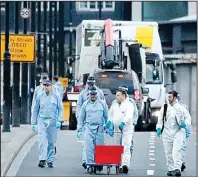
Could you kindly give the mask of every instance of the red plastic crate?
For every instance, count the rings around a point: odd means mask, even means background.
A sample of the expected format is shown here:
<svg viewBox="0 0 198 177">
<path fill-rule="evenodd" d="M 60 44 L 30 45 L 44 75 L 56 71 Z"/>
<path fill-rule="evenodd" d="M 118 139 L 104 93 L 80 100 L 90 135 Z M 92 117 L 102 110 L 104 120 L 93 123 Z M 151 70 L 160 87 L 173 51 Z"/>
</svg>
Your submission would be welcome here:
<svg viewBox="0 0 198 177">
<path fill-rule="evenodd" d="M 95 163 L 98 164 L 121 164 L 121 159 L 124 148 L 123 146 L 117 146 L 119 145 L 112 146 L 102 145 L 99 145 L 95 146 Z"/>
</svg>

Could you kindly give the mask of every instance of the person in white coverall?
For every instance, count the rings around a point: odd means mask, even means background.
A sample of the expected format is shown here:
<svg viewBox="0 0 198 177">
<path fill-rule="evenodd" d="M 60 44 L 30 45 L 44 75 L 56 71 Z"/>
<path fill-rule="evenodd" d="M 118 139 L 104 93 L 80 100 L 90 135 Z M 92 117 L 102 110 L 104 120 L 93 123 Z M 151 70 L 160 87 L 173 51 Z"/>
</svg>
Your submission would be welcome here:
<svg viewBox="0 0 198 177">
<path fill-rule="evenodd" d="M 166 115 L 164 122 L 164 127 L 163 132 L 160 131 L 162 131 L 163 123 L 163 118 L 164 106 L 162 107 L 160 111 L 160 115 L 158 119 L 158 122 L 156 126 L 157 134 L 159 137 L 162 133 L 162 138 L 164 146 L 166 159 L 167 163 L 168 171 L 167 175 L 170 176 L 181 176 L 182 156 L 182 147 L 184 138 L 184 134 L 182 129 L 186 127 L 186 122 L 185 124 L 184 119 L 182 111 L 183 107 L 179 104 L 178 104 L 176 100 L 177 98 L 177 92 L 175 91 L 170 91 L 168 95 L 168 99 L 169 105 L 168 103 Z"/>
<path fill-rule="evenodd" d="M 185 163 L 186 151 L 186 138 L 188 138 L 190 136 L 192 127 L 191 126 L 191 118 L 188 108 L 185 104 L 182 103 L 180 95 L 178 95 L 177 99 L 179 104 L 183 106 L 185 108 L 181 110 L 183 110 L 183 112 L 185 121 L 187 125 L 184 132 L 184 137 L 182 149 L 182 162 L 181 171 L 185 171 L 184 170 L 186 167 Z"/>
<path fill-rule="evenodd" d="M 127 96 L 127 98 L 125 99 L 127 99 L 133 104 L 134 108 L 133 119 L 134 131 L 135 133 L 135 126 L 137 125 L 138 115 L 139 117 L 137 106 L 135 100 L 129 97 L 128 93 Z M 132 157 L 134 146 L 134 133 L 132 136 L 131 148 L 130 149 L 131 153 L 131 157 Z M 128 92 L 128 87 L 124 85 L 123 85 L 118 88 L 121 90 L 126 91 L 127 94 Z M 117 101 L 115 100 L 112 102 L 112 104 Z"/>
<path fill-rule="evenodd" d="M 116 92 L 116 97 L 117 101 L 112 104 L 109 111 L 108 121 L 106 125 L 107 128 L 113 127 L 115 132 L 121 132 L 121 137 L 120 134 L 116 133 L 114 135 L 115 138 L 117 143 L 118 143 L 119 145 L 121 140 L 121 145 L 124 146 L 124 152 L 122 156 L 122 161 L 120 169 L 120 172 L 123 173 L 127 174 L 130 165 L 131 155 L 130 149 L 131 147 L 132 137 L 134 129 L 133 121 L 133 117 L 134 109 L 133 105 L 127 98 L 127 93 L 125 90 L 118 88 Z"/>
</svg>

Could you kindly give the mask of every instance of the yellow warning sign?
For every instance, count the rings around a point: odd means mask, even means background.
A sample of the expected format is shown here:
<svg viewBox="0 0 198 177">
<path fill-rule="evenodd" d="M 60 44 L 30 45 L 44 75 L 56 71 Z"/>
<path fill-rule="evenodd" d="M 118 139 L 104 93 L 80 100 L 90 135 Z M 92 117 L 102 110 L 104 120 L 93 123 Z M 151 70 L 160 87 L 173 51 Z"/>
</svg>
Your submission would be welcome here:
<svg viewBox="0 0 198 177">
<path fill-rule="evenodd" d="M 35 60 L 35 36 L 33 35 L 26 35 L 10 34 L 9 37 L 9 48 L 11 55 L 11 61 L 14 62 L 34 62 Z M 1 35 L 1 61 L 5 60 L 4 59 L 5 45 L 5 34 Z"/>
<path fill-rule="evenodd" d="M 68 78 L 64 78 L 60 77 L 59 79 L 63 86 L 64 87 L 68 87 Z"/>
</svg>

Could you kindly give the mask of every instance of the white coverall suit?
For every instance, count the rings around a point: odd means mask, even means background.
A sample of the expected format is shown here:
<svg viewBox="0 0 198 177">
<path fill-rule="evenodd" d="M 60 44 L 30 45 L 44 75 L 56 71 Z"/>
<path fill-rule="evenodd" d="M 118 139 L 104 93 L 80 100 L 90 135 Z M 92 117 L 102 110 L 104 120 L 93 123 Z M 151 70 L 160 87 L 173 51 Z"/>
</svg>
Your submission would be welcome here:
<svg viewBox="0 0 198 177">
<path fill-rule="evenodd" d="M 129 100 L 125 99 L 125 101 L 120 104 L 120 105 L 116 102 L 113 103 L 110 108 L 109 113 L 109 119 L 107 120 L 111 121 L 114 127 L 114 131 L 116 132 L 120 132 L 119 127 L 119 126 L 123 121 L 125 124 L 125 125 L 123 129 L 121 137 L 122 137 L 121 141 L 121 145 L 124 146 L 124 152 L 122 158 L 122 166 L 126 165 L 129 169 L 131 157 L 130 147 L 131 148 L 132 137 L 134 129 L 133 121 L 133 117 L 134 109 L 133 105 Z M 116 133 L 114 135 L 114 139 L 115 139 L 117 144 L 120 144 L 120 134 Z"/>
<path fill-rule="evenodd" d="M 180 127 L 182 121 L 184 121 L 184 119 L 182 115 L 182 111 L 183 107 L 180 104 L 176 103 L 173 106 L 168 104 L 166 117 L 166 121 L 164 121 L 164 129 L 162 135 L 163 142 L 164 146 L 166 159 L 167 163 L 168 171 L 173 171 L 177 169 L 181 170 L 182 160 L 182 145 L 184 137 L 184 133 L 182 129 Z M 163 120 L 163 115 L 164 107 L 162 107 L 160 111 L 160 117 L 159 115 L 157 126 L 156 124 L 156 129 L 161 128 L 162 130 Z"/>
<path fill-rule="evenodd" d="M 182 108 L 183 112 L 184 119 L 186 126 L 187 127 L 183 130 L 184 132 L 184 137 L 182 149 L 182 162 L 185 163 L 186 149 L 186 134 L 189 133 L 190 135 L 192 127 L 191 126 L 191 117 L 189 113 L 188 108 L 186 105 L 179 103 L 182 107 L 183 105 L 183 110 Z"/>
</svg>

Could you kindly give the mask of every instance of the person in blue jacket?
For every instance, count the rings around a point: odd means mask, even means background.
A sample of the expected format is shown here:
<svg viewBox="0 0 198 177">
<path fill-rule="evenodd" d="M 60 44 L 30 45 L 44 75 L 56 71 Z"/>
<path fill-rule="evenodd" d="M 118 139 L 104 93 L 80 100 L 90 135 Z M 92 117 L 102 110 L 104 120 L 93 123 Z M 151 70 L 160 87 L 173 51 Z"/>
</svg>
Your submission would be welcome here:
<svg viewBox="0 0 198 177">
<path fill-rule="evenodd" d="M 105 101 L 100 99 L 98 95 L 97 89 L 93 86 L 89 91 L 89 99 L 84 102 L 80 111 L 79 118 L 78 116 L 77 132 L 77 136 L 79 139 L 82 135 L 83 130 L 84 132 L 84 147 L 86 158 L 86 164 L 94 163 L 94 149 L 95 145 L 103 145 L 104 143 L 104 127 L 108 118 L 108 107 Z M 90 165 L 87 165 L 87 169 L 89 169 Z M 97 170 L 101 171 L 103 169 L 101 168 Z"/>
<path fill-rule="evenodd" d="M 45 167 L 47 161 L 47 163 L 49 168 L 53 168 L 53 164 L 54 160 L 55 150 L 54 146 L 56 141 L 57 135 L 57 129 L 59 129 L 61 125 L 61 120 L 63 113 L 63 105 L 59 95 L 54 91 L 53 90 L 52 83 L 49 79 L 43 82 L 43 84 L 44 90 L 36 97 L 32 107 L 31 124 L 33 132 L 34 131 L 38 130 L 39 144 L 39 162 L 38 166 L 42 168 Z"/>
<path fill-rule="evenodd" d="M 102 90 L 98 88 L 95 84 L 95 78 L 91 76 L 89 76 L 87 80 L 87 83 L 85 89 L 81 91 L 79 96 L 78 98 L 76 110 L 76 117 L 78 122 L 78 119 L 80 112 L 82 106 L 84 102 L 88 99 L 89 99 L 89 90 L 93 87 L 95 87 L 97 91 L 97 97 L 98 97 L 103 100 L 104 100 L 104 94 Z M 82 165 L 85 169 L 87 168 L 86 163 L 86 154 L 84 149 L 83 147 L 82 158 Z"/>
</svg>

